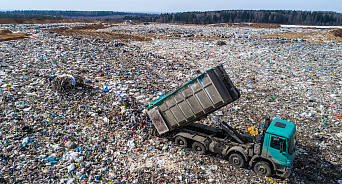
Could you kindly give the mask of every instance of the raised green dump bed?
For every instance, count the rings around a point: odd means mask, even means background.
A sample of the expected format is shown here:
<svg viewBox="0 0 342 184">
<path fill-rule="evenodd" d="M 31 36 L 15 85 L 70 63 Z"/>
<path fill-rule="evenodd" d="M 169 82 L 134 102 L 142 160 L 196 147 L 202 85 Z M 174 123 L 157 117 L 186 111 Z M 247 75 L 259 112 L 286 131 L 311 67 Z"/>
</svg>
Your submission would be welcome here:
<svg viewBox="0 0 342 184">
<path fill-rule="evenodd" d="M 150 111 L 149 109 L 148 114 L 159 134 L 162 134 L 174 130 L 174 129 L 188 125 L 193 122 L 198 120 L 202 117 L 236 100 L 240 97 L 240 93 L 233 84 L 224 69 L 222 65 L 219 65 L 206 71 L 182 86 L 173 92 L 153 102 L 149 103 Z"/>
</svg>

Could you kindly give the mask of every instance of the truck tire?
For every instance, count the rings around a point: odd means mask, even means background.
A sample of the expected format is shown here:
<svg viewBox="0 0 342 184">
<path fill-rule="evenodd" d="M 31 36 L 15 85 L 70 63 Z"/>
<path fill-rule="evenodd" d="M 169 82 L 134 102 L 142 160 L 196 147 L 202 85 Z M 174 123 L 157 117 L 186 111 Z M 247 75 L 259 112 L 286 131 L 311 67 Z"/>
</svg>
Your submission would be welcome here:
<svg viewBox="0 0 342 184">
<path fill-rule="evenodd" d="M 180 136 L 177 136 L 175 139 L 175 143 L 180 146 L 184 148 L 188 147 L 187 146 L 187 141 L 184 137 Z"/>
<path fill-rule="evenodd" d="M 234 165 L 233 166 L 241 168 L 244 167 L 245 163 L 245 161 L 242 155 L 238 153 L 234 153 L 229 156 L 229 160 L 230 164 Z"/>
<path fill-rule="evenodd" d="M 192 145 L 192 149 L 199 154 L 205 154 L 206 153 L 206 149 L 204 145 L 199 142 L 194 142 Z"/>
<path fill-rule="evenodd" d="M 262 161 L 260 161 L 256 163 L 253 168 L 256 173 L 262 176 L 271 176 L 272 172 L 272 169 L 269 163 Z"/>
</svg>

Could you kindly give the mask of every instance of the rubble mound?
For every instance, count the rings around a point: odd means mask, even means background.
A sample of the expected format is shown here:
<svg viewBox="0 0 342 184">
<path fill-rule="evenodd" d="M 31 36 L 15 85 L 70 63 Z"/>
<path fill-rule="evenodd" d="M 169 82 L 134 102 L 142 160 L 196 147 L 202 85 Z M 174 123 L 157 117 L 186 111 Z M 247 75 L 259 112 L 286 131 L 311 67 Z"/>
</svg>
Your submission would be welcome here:
<svg viewBox="0 0 342 184">
<path fill-rule="evenodd" d="M 0 35 L 8 34 L 12 33 L 12 32 L 6 29 L 2 29 L 4 30 L 0 30 Z"/>
<path fill-rule="evenodd" d="M 64 74 L 57 77 L 51 77 L 51 82 L 54 89 L 59 92 L 70 92 L 74 90 L 78 87 L 84 87 L 85 83 L 85 81 L 84 77 L 79 76 L 75 76 L 68 74 Z"/>
<path fill-rule="evenodd" d="M 221 46 L 226 45 L 226 42 L 222 41 L 218 41 L 217 44 L 219 46 Z"/>
<path fill-rule="evenodd" d="M 342 29 L 337 29 L 333 31 L 332 30 L 332 34 L 337 37 L 342 37 Z"/>
<path fill-rule="evenodd" d="M 6 29 L 2 29 L 4 30 L 0 30 L 0 42 L 3 41 L 15 40 L 27 38 L 30 37 L 25 33 L 13 33 L 10 31 Z"/>
</svg>

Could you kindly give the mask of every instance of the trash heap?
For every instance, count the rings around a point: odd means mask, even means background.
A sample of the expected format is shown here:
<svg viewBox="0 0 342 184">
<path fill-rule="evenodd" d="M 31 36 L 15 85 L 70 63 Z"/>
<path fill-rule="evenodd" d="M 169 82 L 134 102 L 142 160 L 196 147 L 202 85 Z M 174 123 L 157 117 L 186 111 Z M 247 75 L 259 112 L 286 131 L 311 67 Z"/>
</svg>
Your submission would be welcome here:
<svg viewBox="0 0 342 184">
<path fill-rule="evenodd" d="M 341 119 L 342 71 L 341 42 L 311 43 L 280 39 L 261 39 L 258 35 L 288 31 L 307 32 L 311 30 L 303 29 L 286 29 L 216 28 L 201 26 L 171 26 L 168 30 L 166 25 L 148 25 L 149 28 L 125 26 L 136 34 L 154 31 L 166 36 L 177 30 L 185 33 L 209 35 L 235 32 L 235 36 L 224 40 L 226 44 L 217 44 L 217 40 L 205 39 L 155 39 L 149 42 L 132 41 L 125 44 L 96 38 L 66 36 L 38 29 L 45 27 L 73 26 L 77 24 L 55 24 L 51 25 L 0 25 L 1 29 L 28 31 L 33 30 L 32 38 L 0 43 L 0 59 L 2 63 L 0 73 L 0 149 L 0 183 L 179 183 L 341 183 L 342 145 Z M 231 79 L 241 92 L 242 96 L 238 101 L 219 110 L 219 116 L 240 131 L 248 134 L 248 127 L 254 126 L 256 132 L 263 127 L 263 115 L 267 114 L 273 118 L 279 118 L 294 122 L 297 126 L 297 155 L 291 175 L 288 179 L 260 177 L 250 170 L 232 167 L 225 158 L 215 154 L 199 155 L 188 149 L 183 149 L 175 145 L 170 138 L 157 135 L 146 113 L 146 104 L 176 89 L 203 71 L 222 62 Z M 216 125 L 211 119 L 204 119 L 203 123 Z M 328 30 L 316 30 L 323 32 Z"/>
<path fill-rule="evenodd" d="M 71 74 L 63 74 L 61 75 L 60 75 L 55 78 L 55 76 L 51 76 L 52 79 L 51 79 L 48 81 L 52 83 L 54 89 L 61 93 L 65 92 L 69 92 L 76 89 L 77 88 L 81 88 L 85 86 L 85 80 L 83 77 L 70 75 Z"/>
</svg>

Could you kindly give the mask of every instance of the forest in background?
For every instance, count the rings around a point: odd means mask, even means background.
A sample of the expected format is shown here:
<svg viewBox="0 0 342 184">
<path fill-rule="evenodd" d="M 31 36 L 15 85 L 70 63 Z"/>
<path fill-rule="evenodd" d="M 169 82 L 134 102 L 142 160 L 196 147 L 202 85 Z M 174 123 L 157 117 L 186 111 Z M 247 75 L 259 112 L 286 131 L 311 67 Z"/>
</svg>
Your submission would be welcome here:
<svg viewBox="0 0 342 184">
<path fill-rule="evenodd" d="M 198 12 L 170 13 L 156 15 L 130 16 L 126 16 L 125 19 L 128 19 L 146 22 L 154 22 L 173 23 L 196 24 L 207 24 L 230 23 L 240 23 L 244 22 L 253 23 L 264 23 L 287 24 L 302 25 L 335 26 L 342 25 L 342 14 L 334 12 L 302 11 L 276 10 L 226 10 L 222 11 Z"/>
<path fill-rule="evenodd" d="M 342 26 L 342 14 L 334 12 L 314 11 L 275 10 L 227 10 L 217 11 L 195 12 L 171 13 L 154 14 L 106 11 L 63 11 L 41 10 L 17 10 L 15 11 L 4 11 L 0 12 L 0 18 L 29 19 L 37 18 L 44 19 L 64 18 L 69 19 L 83 19 L 116 22 L 127 20 L 132 20 L 135 22 L 149 22 L 172 23 L 195 24 L 208 24 L 231 23 L 266 23 L 300 25 L 336 26 Z"/>
</svg>

